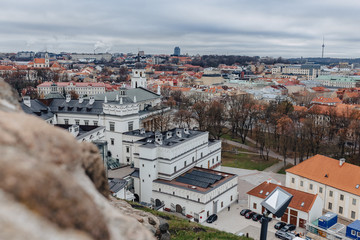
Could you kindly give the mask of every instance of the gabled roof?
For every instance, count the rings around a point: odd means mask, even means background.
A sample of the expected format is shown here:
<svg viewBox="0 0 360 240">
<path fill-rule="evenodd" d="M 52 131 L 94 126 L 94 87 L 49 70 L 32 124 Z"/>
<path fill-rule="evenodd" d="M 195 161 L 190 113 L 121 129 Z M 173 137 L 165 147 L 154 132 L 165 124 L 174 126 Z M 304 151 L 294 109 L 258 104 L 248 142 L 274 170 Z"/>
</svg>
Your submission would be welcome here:
<svg viewBox="0 0 360 240">
<path fill-rule="evenodd" d="M 360 196 L 360 167 L 346 162 L 340 167 L 339 160 L 328 157 L 321 155 L 316 155 L 308 159 L 291 168 L 286 170 L 287 173 L 291 173 L 326 185 Z"/>
<path fill-rule="evenodd" d="M 45 59 L 43 58 L 35 58 L 34 61 L 35 64 L 45 64 Z"/>
<path fill-rule="evenodd" d="M 38 100 L 36 99 L 34 100 L 30 100 L 31 103 L 31 107 L 29 107 L 22 102 L 20 104 L 23 111 L 28 114 L 34 115 L 43 119 L 43 120 L 47 120 L 53 117 L 54 114 L 51 112 L 50 108 Z"/>
<path fill-rule="evenodd" d="M 130 98 L 132 102 L 134 98 L 134 96 L 136 96 L 136 101 L 139 102 L 148 100 L 153 99 L 160 98 L 161 96 L 144 88 L 140 88 L 142 87 L 138 88 L 128 89 L 126 91 L 126 95 L 129 100 Z M 115 101 L 117 94 L 120 98 L 120 92 L 118 91 L 111 91 L 113 92 L 108 92 L 101 94 L 94 95 L 95 100 L 104 100 L 105 96 L 106 96 L 108 101 Z"/>
<path fill-rule="evenodd" d="M 301 191 L 271 183 L 265 182 L 262 183 L 248 192 L 247 193 L 247 194 L 258 197 L 264 199 L 277 187 L 279 187 L 291 194 L 293 197 L 289 205 L 289 207 L 295 209 L 305 212 L 309 212 L 311 209 L 316 199 L 317 195 L 312 194 Z"/>
</svg>

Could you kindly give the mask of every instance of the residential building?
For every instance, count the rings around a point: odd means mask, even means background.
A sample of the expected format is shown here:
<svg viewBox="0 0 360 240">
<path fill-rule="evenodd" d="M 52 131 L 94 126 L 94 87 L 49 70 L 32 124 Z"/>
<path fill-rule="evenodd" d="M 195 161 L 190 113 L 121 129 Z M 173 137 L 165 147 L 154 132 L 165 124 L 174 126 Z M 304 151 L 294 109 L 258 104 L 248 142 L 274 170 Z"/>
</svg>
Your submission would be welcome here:
<svg viewBox="0 0 360 240">
<path fill-rule="evenodd" d="M 277 187 L 279 187 L 291 194 L 293 197 L 289 205 L 284 214 L 281 218 L 281 221 L 295 225 L 300 227 L 305 228 L 306 224 L 312 222 L 322 215 L 322 207 L 323 203 L 321 198 L 317 194 L 313 194 L 306 192 L 282 186 L 266 181 L 252 189 L 248 193 L 248 208 L 253 211 L 258 213 L 262 213 L 266 210 L 260 203 Z"/>
<path fill-rule="evenodd" d="M 61 94 L 66 93 L 64 94 L 71 92 L 69 91 L 74 91 L 79 95 L 87 95 L 87 96 L 105 93 L 106 89 L 105 84 L 103 83 L 95 83 L 73 82 L 43 82 L 37 86 L 37 90 L 39 95 L 41 96 L 42 95 L 46 96 L 48 94 L 56 92 Z"/>
<path fill-rule="evenodd" d="M 357 84 L 360 83 L 360 79 L 359 76 L 354 77 L 348 76 L 327 75 L 322 75 L 314 79 L 314 80 L 322 84 L 322 85 L 326 87 L 339 88 L 353 88 L 357 87 Z"/>
<path fill-rule="evenodd" d="M 346 163 L 344 159 L 338 160 L 320 155 L 316 155 L 308 159 L 291 168 L 286 170 L 286 186 L 290 188 L 314 194 L 318 194 L 323 200 L 323 204 L 322 208 L 326 211 L 334 212 L 344 219 L 353 221 L 360 218 L 360 167 L 349 163 Z"/>
</svg>

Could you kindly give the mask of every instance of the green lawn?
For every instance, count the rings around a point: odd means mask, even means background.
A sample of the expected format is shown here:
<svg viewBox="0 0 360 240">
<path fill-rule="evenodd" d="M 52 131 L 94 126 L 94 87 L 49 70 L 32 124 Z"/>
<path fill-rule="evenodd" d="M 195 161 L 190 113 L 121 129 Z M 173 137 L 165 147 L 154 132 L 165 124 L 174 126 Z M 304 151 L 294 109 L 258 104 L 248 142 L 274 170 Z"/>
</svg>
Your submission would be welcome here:
<svg viewBox="0 0 360 240">
<path fill-rule="evenodd" d="M 233 138 L 232 139 L 231 134 L 225 134 L 220 137 L 228 140 L 230 140 L 241 143 L 242 144 L 243 144 L 241 139 L 239 138 Z M 245 145 L 252 147 L 255 147 L 256 149 L 256 144 L 253 143 L 247 140 L 245 141 Z"/>
<path fill-rule="evenodd" d="M 278 160 L 277 159 L 269 158 L 269 161 L 266 161 L 262 160 L 260 156 L 256 154 L 254 154 L 240 153 L 236 154 L 232 152 L 224 152 L 223 150 L 222 155 L 222 166 L 247 169 L 256 170 L 262 171 L 267 168 L 278 162 Z"/>
<path fill-rule="evenodd" d="M 221 231 L 208 227 L 202 225 L 194 222 L 189 222 L 188 220 L 180 218 L 169 213 L 156 211 L 145 207 L 139 206 L 140 209 L 144 211 L 150 212 L 155 215 L 164 219 L 168 222 L 169 226 L 169 231 L 171 235 L 171 240 L 195 240 L 197 239 L 206 240 L 208 239 L 227 240 L 251 239 L 244 237 L 239 237 L 233 234 Z M 133 207 L 137 208 L 136 203 L 129 202 Z"/>
</svg>

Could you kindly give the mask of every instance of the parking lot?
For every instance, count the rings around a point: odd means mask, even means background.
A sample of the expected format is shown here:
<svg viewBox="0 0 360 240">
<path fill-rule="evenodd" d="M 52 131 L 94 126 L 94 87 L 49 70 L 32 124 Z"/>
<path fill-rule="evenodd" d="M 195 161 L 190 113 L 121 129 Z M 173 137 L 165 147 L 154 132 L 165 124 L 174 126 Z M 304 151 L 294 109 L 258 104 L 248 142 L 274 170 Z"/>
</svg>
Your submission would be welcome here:
<svg viewBox="0 0 360 240">
<path fill-rule="evenodd" d="M 228 232 L 233 233 L 241 232 L 256 240 L 256 239 L 260 239 L 261 226 L 260 222 L 256 222 L 251 219 L 247 219 L 239 214 L 242 209 L 248 208 L 247 197 L 247 192 L 256 186 L 267 180 L 271 180 L 277 182 L 279 182 L 283 185 L 285 185 L 285 175 L 273 173 L 256 171 L 257 170 L 247 170 L 243 169 L 226 167 L 222 167 L 222 171 L 237 174 L 239 177 L 238 187 L 239 197 L 239 203 L 235 203 L 231 205 L 230 210 L 225 209 L 217 214 L 219 219 L 213 223 L 209 224 L 204 221 L 203 225 L 215 228 L 224 231 Z M 274 226 L 278 221 L 273 219 L 268 225 L 268 232 L 267 239 L 272 240 L 279 240 L 275 236 L 276 229 L 274 229 Z"/>
<path fill-rule="evenodd" d="M 256 239 L 260 239 L 260 234 L 261 226 L 260 222 L 256 222 L 251 219 L 247 219 L 243 216 L 240 215 L 240 211 L 248 206 L 243 202 L 238 204 L 232 204 L 229 211 L 226 209 L 217 214 L 219 219 L 211 224 L 204 222 L 203 225 L 218 229 L 224 231 L 232 233 L 243 232 L 244 234 L 248 234 L 250 238 Z M 267 239 L 271 240 L 275 239 L 279 240 L 275 236 L 275 232 L 274 225 L 277 221 L 272 219 L 268 226 L 268 234 Z"/>
</svg>

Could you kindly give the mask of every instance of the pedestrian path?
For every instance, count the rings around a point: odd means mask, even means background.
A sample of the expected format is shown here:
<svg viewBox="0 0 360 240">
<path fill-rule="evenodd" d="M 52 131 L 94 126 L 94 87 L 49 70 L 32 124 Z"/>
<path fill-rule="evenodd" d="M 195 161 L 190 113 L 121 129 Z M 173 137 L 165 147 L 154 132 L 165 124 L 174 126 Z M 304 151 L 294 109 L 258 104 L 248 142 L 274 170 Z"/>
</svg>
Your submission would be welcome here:
<svg viewBox="0 0 360 240">
<path fill-rule="evenodd" d="M 263 171 L 268 172 L 275 172 L 275 173 L 281 170 L 282 167 L 284 167 L 284 163 L 283 158 L 282 156 L 270 150 L 269 155 L 269 157 L 271 157 L 279 160 L 279 162 L 263 170 Z M 257 154 L 260 154 L 260 151 L 256 148 L 234 141 L 225 139 L 222 139 L 223 142 L 231 145 L 245 149 Z M 286 160 L 286 164 L 294 162 L 295 161 L 291 158 L 287 158 Z M 255 144 L 257 143 L 253 140 L 249 138 L 247 138 L 247 140 Z"/>
</svg>

